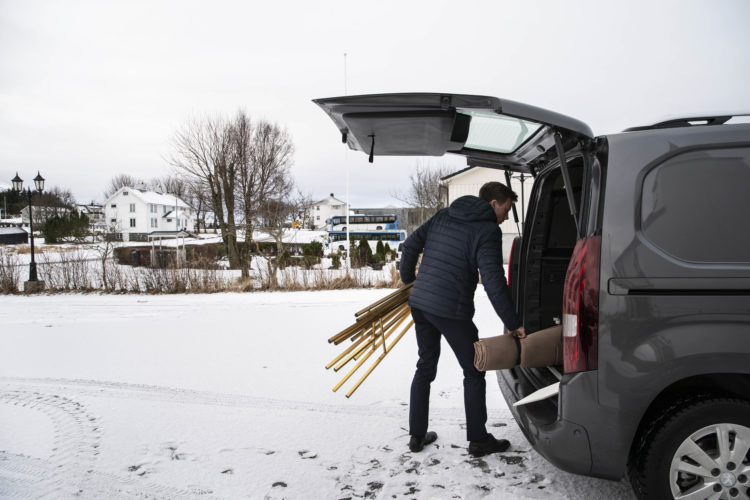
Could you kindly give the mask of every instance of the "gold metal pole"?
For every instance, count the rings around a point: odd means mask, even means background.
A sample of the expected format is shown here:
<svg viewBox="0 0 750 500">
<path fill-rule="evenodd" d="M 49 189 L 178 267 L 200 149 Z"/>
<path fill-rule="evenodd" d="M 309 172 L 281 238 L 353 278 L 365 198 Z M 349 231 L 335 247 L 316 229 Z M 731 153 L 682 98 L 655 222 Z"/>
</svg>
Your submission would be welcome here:
<svg viewBox="0 0 750 500">
<path fill-rule="evenodd" d="M 384 353 L 379 356 L 365 373 L 350 390 L 346 395 L 348 399 L 364 381 L 370 374 L 374 369 L 385 357 L 390 351 L 397 342 L 403 337 L 406 332 L 410 329 L 414 322 L 415 321 L 411 320 L 404 329 L 391 344 L 385 351 Z"/>
<path fill-rule="evenodd" d="M 328 364 L 325 368 L 328 369 L 359 345 L 368 338 L 365 334 L 364 336 L 365 330 L 359 332 L 352 337 L 353 345 L 348 348 Z M 401 315 L 408 312 L 408 304 L 404 304 L 390 312 L 384 317 L 387 323 L 385 328 L 387 329 L 391 327 L 395 321 L 399 319 Z M 338 371 L 342 365 L 336 368 L 335 371 Z M 367 348 L 367 345 L 363 347 Z M 350 357 L 347 361 L 351 359 Z"/>
<path fill-rule="evenodd" d="M 407 290 L 409 290 L 413 287 L 413 283 L 403 286 L 395 291 L 372 304 L 356 312 L 354 316 L 360 316 L 366 312 L 371 310 L 383 303 L 396 296 L 403 293 Z"/>
<path fill-rule="evenodd" d="M 368 343 L 366 345 L 362 346 L 355 352 L 351 354 L 344 360 L 338 366 L 334 367 L 334 371 L 337 371 L 347 363 L 353 359 L 359 360 L 359 359 L 370 346 L 372 344 Z M 388 333 L 384 336 L 386 337 L 402 323 L 407 318 L 409 314 L 408 310 L 406 310 L 401 314 L 397 316 L 387 327 Z M 375 339 L 371 337 L 370 342 L 373 342 L 373 352 L 380 344 L 374 345 Z"/>
<path fill-rule="evenodd" d="M 365 361 L 367 361 L 374 351 L 369 351 L 364 356 L 342 379 L 333 389 L 334 393 L 363 365 Z M 395 327 L 389 331 L 385 338 L 386 338 L 397 328 Z M 404 316 L 397 325 L 401 323 L 405 318 Z"/>
</svg>

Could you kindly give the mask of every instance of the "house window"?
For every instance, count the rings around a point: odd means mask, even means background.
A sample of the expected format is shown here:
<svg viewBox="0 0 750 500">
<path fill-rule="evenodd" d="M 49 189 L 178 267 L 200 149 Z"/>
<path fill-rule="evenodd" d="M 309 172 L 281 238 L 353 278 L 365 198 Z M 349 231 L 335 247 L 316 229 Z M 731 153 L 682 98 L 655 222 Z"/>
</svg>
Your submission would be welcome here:
<svg viewBox="0 0 750 500">
<path fill-rule="evenodd" d="M 117 222 L 117 219 L 115 218 L 111 219 L 110 222 L 114 224 L 115 223 Z"/>
<path fill-rule="evenodd" d="M 316 219 L 317 220 L 319 221 L 320 220 L 320 216 L 317 216 Z"/>
<path fill-rule="evenodd" d="M 167 206 L 165 205 L 163 205 L 163 213 L 165 213 L 166 215 L 167 211 Z"/>
<path fill-rule="evenodd" d="M 112 205 L 111 203 L 111 208 L 116 208 L 117 205 L 113 203 Z"/>
<path fill-rule="evenodd" d="M 133 213 L 137 210 L 135 210 L 135 205 L 136 204 L 132 203 L 130 205 L 130 212 Z"/>
<path fill-rule="evenodd" d="M 136 227 L 136 220 L 135 218 L 131 218 L 130 221 L 130 227 L 132 228 Z"/>
<path fill-rule="evenodd" d="M 167 220 L 168 223 L 171 223 L 172 221 L 171 217 L 170 219 L 169 217 Z"/>
<path fill-rule="evenodd" d="M 151 228 L 157 228 L 158 226 L 158 218 L 152 218 L 150 219 L 151 223 Z"/>
<path fill-rule="evenodd" d="M 316 206 L 316 210 L 319 211 L 320 210 L 320 206 L 318 206 L 320 205 Z"/>
<path fill-rule="evenodd" d="M 129 194 L 128 191 L 123 191 L 123 196 L 127 196 Z"/>
<path fill-rule="evenodd" d="M 157 213 L 157 205 L 155 204 L 149 204 L 149 209 L 151 213 Z"/>
</svg>

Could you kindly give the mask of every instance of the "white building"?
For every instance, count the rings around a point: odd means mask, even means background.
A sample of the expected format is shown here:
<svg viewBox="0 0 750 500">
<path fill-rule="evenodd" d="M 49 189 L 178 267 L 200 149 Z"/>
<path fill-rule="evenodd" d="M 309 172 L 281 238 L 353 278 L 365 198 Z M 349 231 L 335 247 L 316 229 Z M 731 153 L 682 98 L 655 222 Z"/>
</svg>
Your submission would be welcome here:
<svg viewBox="0 0 750 500">
<path fill-rule="evenodd" d="M 442 178 L 441 187 L 443 202 L 446 206 L 461 196 L 468 195 L 478 196 L 481 186 L 488 182 L 495 181 L 507 184 L 504 170 L 476 166 L 466 168 Z M 524 181 L 522 186 L 519 174 L 513 174 L 510 187 L 518 196 L 516 207 L 519 219 L 523 220 L 522 208 L 528 207 L 528 199 L 530 190 L 534 179 L 528 174 L 524 174 Z M 503 248 L 504 260 L 508 259 L 513 239 L 520 234 L 518 230 L 522 230 L 522 223 L 517 225 L 511 212 L 509 219 L 500 226 L 503 235 Z"/>
<path fill-rule="evenodd" d="M 334 197 L 334 193 L 330 193 L 330 196 L 314 203 L 306 210 L 304 218 L 304 227 L 308 228 L 311 227 L 316 230 L 327 228 L 330 218 L 337 215 L 346 215 L 346 203 Z"/>
<path fill-rule="evenodd" d="M 75 205 L 78 212 L 87 216 L 89 220 L 89 224 L 92 230 L 99 232 L 105 231 L 106 227 L 104 213 L 102 205 L 92 203 L 87 205 Z"/>
<path fill-rule="evenodd" d="M 108 233 L 114 233 L 124 241 L 147 241 L 149 234 L 155 231 L 170 231 L 193 230 L 195 215 L 194 210 L 174 195 L 165 194 L 128 187 L 122 187 L 109 197 L 104 204 L 104 217 Z"/>
<path fill-rule="evenodd" d="M 40 230 L 48 218 L 58 216 L 65 216 L 70 213 L 70 209 L 65 207 L 50 207 L 46 206 L 32 205 L 33 213 L 33 222 L 35 226 L 35 232 Z M 23 225 L 28 226 L 29 224 L 29 207 L 28 205 L 21 209 L 21 216 Z"/>
</svg>

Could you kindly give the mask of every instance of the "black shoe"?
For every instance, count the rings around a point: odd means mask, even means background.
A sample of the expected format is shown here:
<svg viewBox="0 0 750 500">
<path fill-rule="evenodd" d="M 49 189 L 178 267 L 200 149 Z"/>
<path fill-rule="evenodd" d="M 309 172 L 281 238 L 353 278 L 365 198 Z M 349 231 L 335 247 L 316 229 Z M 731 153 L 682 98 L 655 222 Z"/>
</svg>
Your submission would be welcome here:
<svg viewBox="0 0 750 500">
<path fill-rule="evenodd" d="M 409 443 L 409 449 L 413 452 L 419 452 L 423 450 L 424 446 L 432 443 L 436 441 L 437 437 L 436 433 L 432 431 L 428 431 L 425 436 L 420 437 L 418 436 L 411 436 Z"/>
<path fill-rule="evenodd" d="M 474 457 L 481 457 L 489 454 L 503 452 L 509 448 L 510 444 L 508 440 L 503 439 L 497 440 L 493 435 L 488 433 L 487 438 L 483 441 L 471 441 L 468 448 L 469 453 Z"/>
</svg>

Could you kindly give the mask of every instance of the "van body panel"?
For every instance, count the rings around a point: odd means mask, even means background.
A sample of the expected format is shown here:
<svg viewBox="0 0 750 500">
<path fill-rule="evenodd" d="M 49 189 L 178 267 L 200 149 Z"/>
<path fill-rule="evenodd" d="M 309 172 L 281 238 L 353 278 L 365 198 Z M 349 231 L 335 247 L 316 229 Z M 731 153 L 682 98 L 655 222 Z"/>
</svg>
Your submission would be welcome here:
<svg viewBox="0 0 750 500">
<path fill-rule="evenodd" d="M 609 159 L 604 201 L 601 252 L 598 385 L 600 410 L 609 415 L 610 439 L 621 444 L 623 449 L 606 457 L 616 471 L 625 472 L 630 444 L 648 407 L 665 388 L 680 380 L 697 375 L 715 373 L 750 373 L 750 268 L 750 264 L 724 263 L 692 263 L 673 258 L 651 244 L 642 232 L 639 209 L 644 174 L 668 158 L 693 149 L 731 147 L 750 142 L 750 126 L 737 126 L 684 128 L 637 132 L 609 136 Z M 600 464 L 598 448 L 609 449 L 608 439 L 594 439 L 596 432 L 589 428 L 592 438 L 592 454 L 595 464 Z M 697 226 L 695 238 L 701 237 Z"/>
<path fill-rule="evenodd" d="M 556 466 L 568 472 L 590 475 L 592 466 L 590 439 L 585 426 L 568 419 L 568 415 L 559 416 L 558 405 L 546 400 L 516 407 L 512 404 L 526 395 L 517 369 L 496 371 L 501 391 L 522 431 L 535 450 Z M 573 375 L 566 383 L 566 400 L 573 408 L 586 408 L 595 403 L 596 395 L 595 387 L 596 378 L 585 372 Z M 572 413 L 573 418 L 578 417 Z"/>
<path fill-rule="evenodd" d="M 563 376 L 556 404 L 548 404 L 547 412 L 539 403 L 511 409 L 528 439 L 544 457 L 567 471 L 618 480 L 625 474 L 633 440 L 647 409 L 665 389 L 682 380 L 703 374 L 750 374 L 750 264 L 689 262 L 667 254 L 644 235 L 640 218 L 644 175 L 665 161 L 686 152 L 708 148 L 741 147 L 750 143 L 750 126 L 736 126 L 683 128 L 619 134 L 598 139 L 600 150 L 591 173 L 595 182 L 588 192 L 590 207 L 584 221 L 587 235 L 600 229 L 602 236 L 599 303 L 598 370 Z M 535 389 L 522 369 L 499 372 L 498 381 L 509 405 Z M 524 311 L 529 300 L 538 301 L 538 297 L 529 297 L 527 260 L 536 258 L 530 248 L 529 233 L 525 232 L 519 264 L 519 311 Z M 546 174 L 558 166 L 554 161 L 536 179 L 530 197 L 529 221 L 533 219 Z M 581 452 L 582 446 L 567 436 L 576 429 L 585 433 L 591 457 Z M 559 414 L 553 423 L 547 414 L 557 406 Z"/>
</svg>

